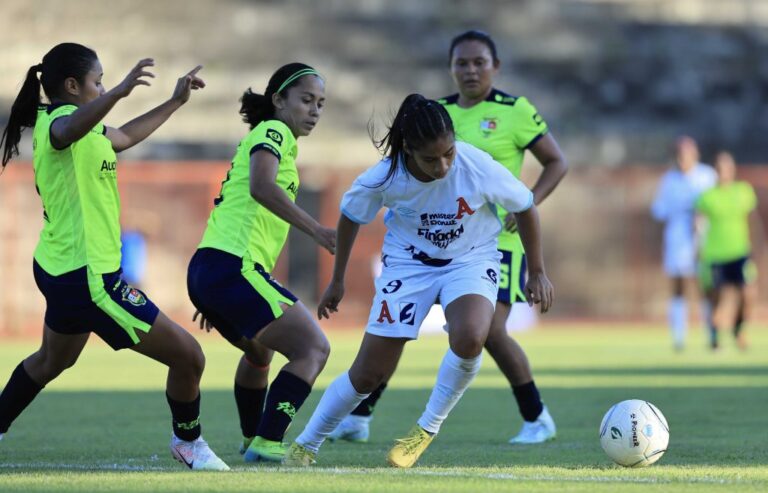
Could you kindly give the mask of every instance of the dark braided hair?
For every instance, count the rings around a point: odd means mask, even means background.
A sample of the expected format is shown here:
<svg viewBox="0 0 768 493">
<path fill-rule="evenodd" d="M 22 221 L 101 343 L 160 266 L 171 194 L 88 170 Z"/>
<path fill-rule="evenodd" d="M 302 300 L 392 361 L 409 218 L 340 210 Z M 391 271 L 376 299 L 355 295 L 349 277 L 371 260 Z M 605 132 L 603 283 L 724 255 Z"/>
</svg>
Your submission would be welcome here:
<svg viewBox="0 0 768 493">
<path fill-rule="evenodd" d="M 383 181 L 375 187 L 382 185 L 394 177 L 403 159 L 405 146 L 412 150 L 420 149 L 427 144 L 447 135 L 454 135 L 454 129 L 452 121 L 444 106 L 434 100 L 430 100 L 419 94 L 411 94 L 405 98 L 389 128 L 387 133 L 381 140 L 377 140 L 372 136 L 373 143 L 383 154 L 391 159 L 390 169 Z M 373 135 L 373 128 L 370 124 L 369 129 Z"/>
</svg>

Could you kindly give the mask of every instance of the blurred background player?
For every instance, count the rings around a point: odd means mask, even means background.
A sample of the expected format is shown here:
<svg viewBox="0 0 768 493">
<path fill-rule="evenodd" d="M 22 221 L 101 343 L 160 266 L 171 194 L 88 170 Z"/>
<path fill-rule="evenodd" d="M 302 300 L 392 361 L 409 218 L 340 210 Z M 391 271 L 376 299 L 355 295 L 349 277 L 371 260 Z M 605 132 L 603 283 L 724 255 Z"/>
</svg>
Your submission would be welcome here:
<svg viewBox="0 0 768 493">
<path fill-rule="evenodd" d="M 209 218 L 203 238 L 189 265 L 188 288 L 190 299 L 202 316 L 201 325 L 211 324 L 232 344 L 243 351 L 235 376 L 234 391 L 244 438 L 241 450 L 246 461 L 281 461 L 284 454 L 282 439 L 294 416 L 308 395 L 330 352 L 329 343 L 306 307 L 290 292 L 273 279 L 271 273 L 284 246 L 292 224 L 332 254 L 335 250 L 335 230 L 323 227 L 295 203 L 300 178 L 295 163 L 298 151 L 297 139 L 310 134 L 319 120 L 325 104 L 325 83 L 316 70 L 304 64 L 292 63 L 279 68 L 271 77 L 264 94 L 255 94 L 249 89 L 242 97 L 241 115 L 252 130 L 240 143 Z M 288 362 L 274 379 L 267 394 L 268 369 L 274 350 L 286 356 Z"/>
<path fill-rule="evenodd" d="M 500 253 L 497 249 L 497 237 L 501 229 L 493 204 L 500 204 L 517 215 L 524 242 L 530 254 L 529 278 L 525 288 L 529 303 L 541 303 L 542 312 L 548 311 L 554 291 L 544 271 L 538 215 L 532 193 L 507 170 L 488 155 L 467 143 L 457 142 L 451 118 L 443 105 L 413 93 L 404 100 L 384 139 L 378 145 L 387 157 L 358 177 L 342 200 L 338 231 L 338 252 L 331 282 L 319 302 L 318 316 L 322 318 L 336 311 L 343 297 L 346 266 L 360 225 L 371 222 L 382 207 L 389 209 L 384 219 L 387 230 L 382 249 L 383 273 L 375 282 L 376 291 L 363 340 L 352 367 L 329 386 L 305 428 L 286 454 L 285 465 L 307 466 L 313 463 L 321 444 L 337 425 L 395 370 L 406 342 L 417 338 L 422 323 L 432 305 L 439 300 L 444 309 L 449 327 L 449 348 L 439 368 L 437 380 L 423 414 L 405 437 L 397 440 L 387 456 L 390 465 L 406 468 L 413 466 L 437 434 L 440 427 L 479 371 L 483 346 L 488 335 L 498 291 Z M 435 226 L 424 225 L 424 217 L 441 217 L 445 222 Z"/>
<path fill-rule="evenodd" d="M 698 245 L 694 209 L 695 202 L 701 193 L 715 185 L 717 178 L 715 172 L 710 166 L 700 163 L 698 147 L 694 139 L 688 136 L 680 136 L 675 143 L 675 166 L 663 175 L 651 207 L 653 217 L 664 224 L 663 245 L 663 270 L 671 282 L 671 297 L 668 308 L 668 319 L 675 349 L 679 351 L 685 347 L 688 321 L 688 309 L 685 295 L 686 289 L 700 297 L 696 279 L 697 271 L 697 249 Z M 702 298 L 702 317 L 711 331 L 711 309 L 708 302 Z"/>
<path fill-rule="evenodd" d="M 543 118 L 526 98 L 511 96 L 493 87 L 494 79 L 499 72 L 500 64 L 495 43 L 489 35 L 483 32 L 471 30 L 457 36 L 452 40 L 449 52 L 449 65 L 458 93 L 440 100 L 451 116 L 458 140 L 467 142 L 485 151 L 519 179 L 526 150 L 530 151 L 544 169 L 532 189 L 535 204 L 539 205 L 556 187 L 568 171 L 566 160 Z M 513 215 L 498 206 L 498 215 L 504 226 L 499 238 L 498 248 L 502 255 L 498 297 L 490 330 L 485 346 L 510 384 L 523 420 L 522 429 L 508 442 L 522 444 L 542 443 L 555 437 L 556 429 L 554 421 L 541 400 L 526 354 L 520 345 L 507 333 L 506 324 L 512 310 L 512 303 L 526 301 L 523 289 L 525 283 L 526 257 Z M 354 441 L 367 441 L 372 412 L 386 385 L 386 381 L 341 423 L 330 438 Z"/>
<path fill-rule="evenodd" d="M 721 152 L 716 155 L 715 164 L 718 180 L 716 186 L 704 192 L 696 202 L 696 210 L 707 219 L 707 228 L 702 242 L 701 255 L 702 259 L 711 270 L 713 293 L 712 299 L 713 323 L 710 344 L 713 349 L 719 348 L 718 329 L 731 330 L 741 350 L 748 348 L 742 328 L 750 312 L 753 294 L 749 286 L 756 273 L 754 264 L 750 260 L 751 247 L 749 221 L 750 213 L 757 207 L 757 200 L 754 189 L 748 182 L 736 181 L 736 164 L 731 154 L 727 152 Z"/>
<path fill-rule="evenodd" d="M 106 127 L 101 121 L 118 101 L 130 95 L 137 85 L 150 85 L 146 78 L 155 76 L 147 69 L 155 64 L 152 59 L 141 60 L 118 86 L 106 92 L 102 84 L 103 70 L 96 52 L 76 43 L 62 43 L 51 49 L 40 64 L 30 67 L 20 92 L 16 99 L 4 135 L 3 168 L 18 151 L 18 144 L 24 127 L 34 127 L 33 158 L 36 186 L 43 204 L 44 225 L 34 255 L 34 278 L 47 303 L 41 348 L 17 366 L 0 396 L 0 437 L 45 386 L 77 361 L 91 332 L 95 332 L 115 350 L 129 348 L 168 366 L 166 394 L 173 418 L 173 431 L 170 445 L 173 456 L 191 469 L 222 470 L 230 469 L 210 449 L 201 436 L 199 384 L 205 362 L 201 347 L 190 334 L 163 314 L 145 294 L 124 281 L 120 268 L 120 199 L 117 187 L 117 153 L 130 148 L 149 136 L 189 99 L 191 90 L 204 87 L 204 82 L 196 76 L 200 66 L 180 78 L 170 100 L 118 128 Z M 41 86 L 51 104 L 40 104 Z"/>
</svg>

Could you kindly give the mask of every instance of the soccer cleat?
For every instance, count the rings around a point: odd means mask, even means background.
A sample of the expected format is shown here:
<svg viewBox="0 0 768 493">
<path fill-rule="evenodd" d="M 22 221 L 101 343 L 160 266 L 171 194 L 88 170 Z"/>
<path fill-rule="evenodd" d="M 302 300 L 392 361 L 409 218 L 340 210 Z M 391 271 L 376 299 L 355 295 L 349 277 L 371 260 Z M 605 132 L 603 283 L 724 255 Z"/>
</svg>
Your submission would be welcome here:
<svg viewBox="0 0 768 493">
<path fill-rule="evenodd" d="M 245 453 L 252 441 L 253 441 L 254 437 L 243 437 L 242 441 L 239 447 L 239 454 L 242 455 Z"/>
<path fill-rule="evenodd" d="M 337 427 L 328 437 L 329 441 L 344 440 L 357 443 L 366 443 L 369 439 L 369 427 L 372 416 L 363 416 L 349 415 L 341 421 Z"/>
<path fill-rule="evenodd" d="M 258 462 L 262 461 L 273 462 L 281 462 L 285 455 L 285 446 L 280 442 L 267 440 L 257 435 L 251 442 L 244 453 L 244 460 L 247 462 Z"/>
<path fill-rule="evenodd" d="M 413 466 L 432 441 L 435 436 L 428 433 L 418 425 L 415 425 L 404 438 L 396 439 L 394 445 L 388 454 L 387 459 L 390 465 L 402 468 L 409 468 Z"/>
<path fill-rule="evenodd" d="M 286 452 L 281 464 L 290 467 L 308 467 L 316 463 L 317 454 L 303 446 L 295 442 L 293 442 Z"/>
<path fill-rule="evenodd" d="M 556 437 L 556 427 L 553 419 L 549 413 L 545 405 L 535 422 L 530 422 L 524 421 L 520 431 L 517 435 L 509 440 L 509 444 L 534 444 L 543 443 L 547 441 L 552 440 Z"/>
<path fill-rule="evenodd" d="M 209 447 L 205 440 L 200 437 L 193 441 L 184 441 L 172 435 L 170 445 L 170 449 L 174 458 L 178 461 L 184 463 L 189 469 L 196 470 L 221 471 L 231 470 Z"/>
</svg>

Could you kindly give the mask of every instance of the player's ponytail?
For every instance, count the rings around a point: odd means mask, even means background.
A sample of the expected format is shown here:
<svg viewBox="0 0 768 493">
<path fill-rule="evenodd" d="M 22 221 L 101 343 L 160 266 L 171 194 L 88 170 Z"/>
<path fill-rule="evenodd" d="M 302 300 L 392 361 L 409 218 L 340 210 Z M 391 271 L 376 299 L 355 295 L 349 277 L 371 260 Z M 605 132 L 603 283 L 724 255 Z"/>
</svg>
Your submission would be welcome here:
<svg viewBox="0 0 768 493">
<path fill-rule="evenodd" d="M 41 68 L 42 63 L 29 68 L 21 89 L 12 106 L 7 124 L 0 139 L 0 144 L 3 148 L 2 166 L 4 169 L 6 165 L 14 156 L 19 154 L 18 147 L 24 128 L 34 126 L 36 118 L 38 106 L 40 102 L 40 82 L 37 75 Z"/>
<path fill-rule="evenodd" d="M 240 100 L 241 104 L 240 113 L 244 121 L 252 130 L 261 122 L 275 118 L 275 109 L 272 98 L 275 93 L 285 97 L 289 89 L 297 84 L 301 78 L 307 75 L 320 75 L 311 67 L 302 63 L 290 63 L 279 68 L 271 77 L 264 94 L 256 94 L 249 88 L 245 91 Z"/>
<path fill-rule="evenodd" d="M 13 156 L 18 155 L 18 146 L 24 129 L 35 125 L 40 98 L 41 87 L 50 101 L 60 98 L 64 82 L 68 78 L 74 78 L 80 84 L 84 83 L 85 75 L 93 68 L 93 64 L 97 59 L 96 53 L 87 47 L 74 43 L 61 43 L 50 50 L 43 58 L 42 63 L 29 68 L 21 89 L 12 106 L 8 122 L 0 140 L 0 147 L 3 147 L 2 167 L 4 168 Z M 39 80 L 37 75 L 39 71 L 41 74 Z"/>
<path fill-rule="evenodd" d="M 373 135 L 373 125 L 369 123 L 369 132 L 375 146 L 386 156 L 391 160 L 390 168 L 384 180 L 375 187 L 381 186 L 394 177 L 400 166 L 405 164 L 401 162 L 405 155 L 405 146 L 412 150 L 418 149 L 444 136 L 454 134 L 454 128 L 450 116 L 442 105 L 436 101 L 427 99 L 419 94 L 410 94 L 404 100 L 390 126 L 386 135 L 379 141 Z"/>
</svg>

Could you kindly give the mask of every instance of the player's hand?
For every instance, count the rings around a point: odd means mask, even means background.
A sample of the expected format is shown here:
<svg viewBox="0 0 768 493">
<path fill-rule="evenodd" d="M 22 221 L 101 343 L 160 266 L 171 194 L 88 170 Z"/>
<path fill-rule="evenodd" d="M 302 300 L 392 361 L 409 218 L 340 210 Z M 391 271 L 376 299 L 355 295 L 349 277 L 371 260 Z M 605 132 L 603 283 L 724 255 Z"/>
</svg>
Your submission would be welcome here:
<svg viewBox="0 0 768 493">
<path fill-rule="evenodd" d="M 206 330 L 206 332 L 210 332 L 214 328 L 211 322 L 198 310 L 196 310 L 191 321 L 195 322 L 198 316 L 200 316 L 199 324 L 200 330 Z"/>
<path fill-rule="evenodd" d="M 318 319 L 326 318 L 330 318 L 330 313 L 334 313 L 338 311 L 338 305 L 341 301 L 344 295 L 344 284 L 340 282 L 336 282 L 332 281 L 322 296 L 317 309 Z"/>
<path fill-rule="evenodd" d="M 547 312 L 551 306 L 554 300 L 554 287 L 547 277 L 542 271 L 537 273 L 529 273 L 529 278 L 525 285 L 524 292 L 529 305 L 540 304 L 540 311 L 542 314 Z"/>
<path fill-rule="evenodd" d="M 504 220 L 504 230 L 513 233 L 517 231 L 517 224 L 515 215 L 512 213 L 507 213 Z"/>
<path fill-rule="evenodd" d="M 328 251 L 333 255 L 335 255 L 336 247 L 336 230 L 331 228 L 326 228 L 320 225 L 318 225 L 313 235 L 314 240 L 322 247 Z"/>
<path fill-rule="evenodd" d="M 185 103 L 189 100 L 192 90 L 197 90 L 205 87 L 205 83 L 201 78 L 197 77 L 197 73 L 202 69 L 202 65 L 197 65 L 196 67 L 186 74 L 178 79 L 178 80 L 171 99 L 177 101 L 181 104 Z"/>
<path fill-rule="evenodd" d="M 123 98 L 128 96 L 136 86 L 141 85 L 150 86 L 151 84 L 144 78 L 155 78 L 154 74 L 145 69 L 154 66 L 154 60 L 151 58 L 146 58 L 139 61 L 131 70 L 121 82 L 110 91 L 119 98 Z"/>
</svg>

